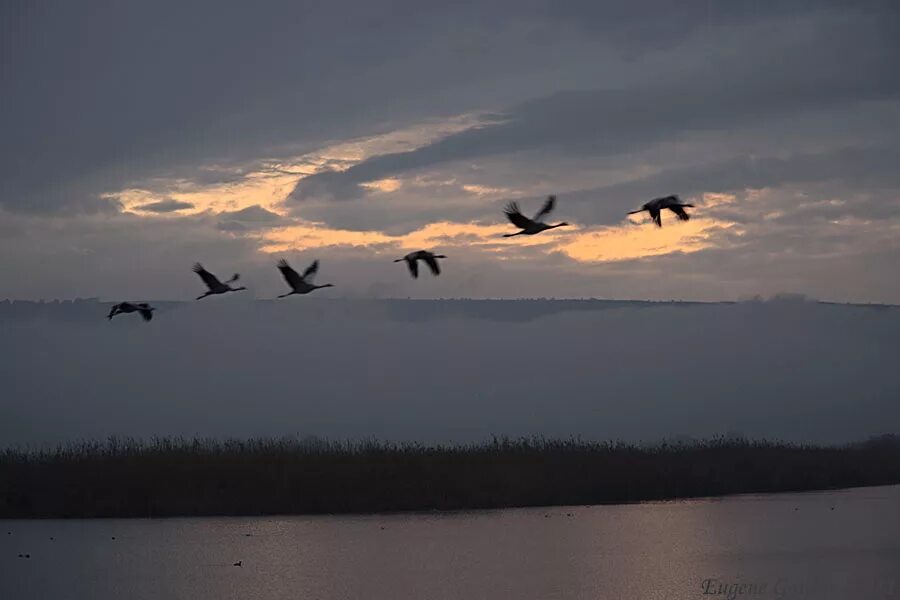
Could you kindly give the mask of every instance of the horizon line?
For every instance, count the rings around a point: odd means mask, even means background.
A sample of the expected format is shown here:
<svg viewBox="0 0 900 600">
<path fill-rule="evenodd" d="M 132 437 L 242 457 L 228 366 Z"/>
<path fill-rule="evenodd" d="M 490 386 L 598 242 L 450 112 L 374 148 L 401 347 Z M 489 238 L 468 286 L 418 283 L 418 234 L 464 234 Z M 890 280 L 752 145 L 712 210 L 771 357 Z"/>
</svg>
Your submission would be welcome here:
<svg viewBox="0 0 900 600">
<path fill-rule="evenodd" d="M 392 302 L 457 302 L 461 301 L 496 302 L 618 302 L 653 304 L 700 304 L 704 305 L 725 304 L 815 303 L 813 304 L 871 307 L 898 308 L 900 304 L 873 301 L 823 300 L 810 297 L 803 294 L 776 294 L 766 298 L 759 296 L 745 299 L 717 300 L 611 298 L 595 297 L 443 297 L 438 298 L 406 297 L 332 297 L 309 298 L 305 301 L 323 302 L 344 301 Z M 77 303 L 114 304 L 122 300 L 109 300 L 98 297 L 76 297 L 72 298 L 41 298 L 35 299 L 13 298 L 0 298 L 0 304 L 28 303 L 37 304 L 56 304 Z M 193 299 L 157 299 L 140 299 L 148 303 L 188 304 L 195 303 Z M 252 302 L 272 302 L 277 298 L 263 298 L 253 297 Z"/>
</svg>

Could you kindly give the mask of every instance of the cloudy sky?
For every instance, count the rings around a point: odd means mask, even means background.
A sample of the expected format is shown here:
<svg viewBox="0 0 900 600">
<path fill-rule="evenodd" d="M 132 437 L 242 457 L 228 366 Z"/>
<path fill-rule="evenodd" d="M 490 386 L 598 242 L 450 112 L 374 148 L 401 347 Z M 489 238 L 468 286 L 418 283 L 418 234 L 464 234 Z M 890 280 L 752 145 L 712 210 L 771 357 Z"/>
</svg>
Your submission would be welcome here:
<svg viewBox="0 0 900 600">
<path fill-rule="evenodd" d="M 300 266 L 317 257 L 332 295 L 359 297 L 588 297 L 717 300 L 794 291 L 829 300 L 900 303 L 900 6 L 895 0 L 746 2 L 643 0 L 623 2 L 517 0 L 440 2 L 363 0 L 322 2 L 94 2 L 4 2 L 0 8 L 0 240 L 1 298 L 192 298 L 199 284 L 189 267 L 198 260 L 222 275 L 240 270 L 253 296 L 268 297 L 283 290 L 274 263 L 283 256 Z M 511 230 L 500 210 L 515 199 L 530 213 L 552 192 L 560 198 L 552 219 L 573 225 L 529 239 L 500 237 Z M 626 213 L 654 196 L 676 193 L 697 205 L 692 221 L 680 224 L 666 214 L 662 230 Z M 412 281 L 392 259 L 424 247 L 448 254 L 445 275 Z"/>
</svg>

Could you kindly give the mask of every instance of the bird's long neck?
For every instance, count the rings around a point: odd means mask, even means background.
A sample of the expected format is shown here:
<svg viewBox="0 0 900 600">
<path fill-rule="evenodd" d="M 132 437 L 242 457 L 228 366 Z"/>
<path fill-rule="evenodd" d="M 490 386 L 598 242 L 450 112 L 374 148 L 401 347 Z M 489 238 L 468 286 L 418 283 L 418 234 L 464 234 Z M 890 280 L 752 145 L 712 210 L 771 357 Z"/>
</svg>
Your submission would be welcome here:
<svg viewBox="0 0 900 600">
<path fill-rule="evenodd" d="M 315 285 L 314 284 L 313 289 L 318 289 L 330 287 L 334 287 L 334 285 L 329 283 L 327 284 L 319 285 Z"/>
<path fill-rule="evenodd" d="M 513 237 L 519 235 L 524 234 L 524 230 L 514 233 L 510 234 L 504 234 L 503 237 Z"/>
<path fill-rule="evenodd" d="M 642 208 L 640 209 L 634 210 L 629 212 L 628 214 L 636 214 L 646 211 L 644 210 L 648 210 L 646 208 Z"/>
</svg>

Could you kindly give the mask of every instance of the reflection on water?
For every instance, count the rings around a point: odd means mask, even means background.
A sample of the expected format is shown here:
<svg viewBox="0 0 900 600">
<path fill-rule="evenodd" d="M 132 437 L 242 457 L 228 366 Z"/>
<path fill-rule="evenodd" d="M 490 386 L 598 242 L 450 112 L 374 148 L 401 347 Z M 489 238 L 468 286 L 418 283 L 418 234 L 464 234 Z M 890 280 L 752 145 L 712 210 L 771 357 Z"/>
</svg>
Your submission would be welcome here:
<svg viewBox="0 0 900 600">
<path fill-rule="evenodd" d="M 385 599 L 506 598 L 520 600 L 630 598 L 640 599 L 733 598 L 900 598 L 900 486 L 843 491 L 613 506 L 536 508 L 478 512 L 395 515 L 134 520 L 0 521 L 0 599 L 225 599 Z"/>
</svg>

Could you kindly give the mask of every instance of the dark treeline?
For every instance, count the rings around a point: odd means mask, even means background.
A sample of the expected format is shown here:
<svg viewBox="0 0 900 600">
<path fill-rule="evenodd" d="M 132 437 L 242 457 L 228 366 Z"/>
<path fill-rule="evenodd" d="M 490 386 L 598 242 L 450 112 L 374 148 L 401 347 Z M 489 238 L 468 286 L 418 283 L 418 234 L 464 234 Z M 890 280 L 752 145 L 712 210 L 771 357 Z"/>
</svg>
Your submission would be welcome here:
<svg viewBox="0 0 900 600">
<path fill-rule="evenodd" d="M 528 299 L 345 299 L 309 299 L 307 303 L 316 306 L 329 306 L 338 311 L 351 308 L 356 315 L 375 314 L 400 321 L 426 321 L 437 318 L 453 317 L 476 318 L 507 322 L 526 321 L 561 313 L 621 309 L 643 309 L 665 307 L 687 308 L 691 307 L 741 304 L 746 305 L 765 304 L 764 300 L 758 297 L 740 302 L 710 302 L 629 300 L 532 298 Z M 103 323 L 113 302 L 102 302 L 96 298 L 70 300 L 30 301 L 0 299 L 0 322 L 9 321 L 43 320 L 50 322 L 87 323 Z M 150 304 L 162 313 L 189 306 L 190 302 L 151 300 Z M 780 294 L 769 299 L 769 303 L 798 303 L 807 301 L 802 295 Z M 896 310 L 894 305 L 876 305 L 838 304 L 818 302 L 823 305 Z M 272 305 L 272 299 L 255 300 L 261 306 Z"/>
<path fill-rule="evenodd" d="M 860 444 L 826 447 L 718 438 L 702 442 L 642 446 L 574 440 L 500 439 L 477 445 L 427 446 L 414 443 L 348 442 L 290 439 L 255 439 L 244 441 L 157 439 L 148 442 L 111 439 L 102 443 L 80 443 L 49 450 L 7 450 L 0 455 L 0 517 L 152 517 L 186 515 L 234 515 L 352 513 L 611 503 L 757 492 L 784 492 L 900 483 L 900 438 L 884 435 Z"/>
<path fill-rule="evenodd" d="M 358 315 L 374 314 L 402 321 L 425 321 L 436 318 L 451 317 L 482 318 L 501 321 L 525 321 L 564 312 L 587 311 L 626 308 L 647 308 L 657 306 L 676 306 L 685 307 L 700 304 L 693 302 L 671 301 L 667 302 L 636 300 L 564 299 L 535 298 L 531 299 L 467 299 L 463 298 L 426 300 L 408 299 L 319 299 L 313 298 L 308 304 L 323 306 L 327 305 L 337 310 L 351 309 Z M 17 300 L 13 301 L 0 299 L 0 322 L 6 321 L 43 320 L 51 322 L 102 322 L 114 302 L 101 302 L 98 298 L 79 299 L 72 300 L 30 301 Z M 191 302 L 150 300 L 151 304 L 162 313 L 189 306 Z M 257 299 L 256 304 L 263 306 L 272 304 L 272 299 Z"/>
</svg>

